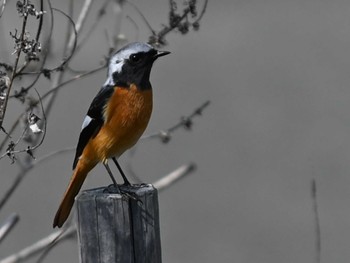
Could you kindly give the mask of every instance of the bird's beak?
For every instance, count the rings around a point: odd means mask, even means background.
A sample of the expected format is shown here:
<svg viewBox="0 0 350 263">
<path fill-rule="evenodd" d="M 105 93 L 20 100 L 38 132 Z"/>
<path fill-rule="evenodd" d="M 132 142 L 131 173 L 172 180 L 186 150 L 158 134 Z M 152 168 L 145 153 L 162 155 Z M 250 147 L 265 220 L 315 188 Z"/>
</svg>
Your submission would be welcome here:
<svg viewBox="0 0 350 263">
<path fill-rule="evenodd" d="M 154 56 L 155 59 L 169 54 L 172 52 L 166 51 L 157 51 L 157 52 Z"/>
</svg>

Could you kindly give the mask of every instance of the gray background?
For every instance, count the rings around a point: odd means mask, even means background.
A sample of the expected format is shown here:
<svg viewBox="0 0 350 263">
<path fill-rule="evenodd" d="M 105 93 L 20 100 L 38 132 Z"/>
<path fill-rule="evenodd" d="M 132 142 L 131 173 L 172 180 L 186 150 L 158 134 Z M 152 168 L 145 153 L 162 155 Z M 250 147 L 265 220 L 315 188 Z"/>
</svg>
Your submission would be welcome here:
<svg viewBox="0 0 350 263">
<path fill-rule="evenodd" d="M 238 0 L 234 1 L 210 1 L 199 32 L 183 36 L 176 34 L 169 35 L 167 49 L 173 53 L 155 64 L 151 78 L 154 88 L 154 113 L 146 134 L 169 127 L 209 98 L 212 103 L 201 118 L 196 118 L 192 132 L 178 131 L 168 146 L 155 141 L 142 141 L 133 160 L 135 171 L 146 182 L 152 182 L 184 163 L 195 161 L 198 165 L 198 171 L 160 194 L 161 231 L 164 262 L 172 263 L 179 262 L 312 262 L 315 257 L 315 240 L 310 183 L 312 178 L 317 179 L 322 245 L 322 262 L 348 262 L 350 255 L 350 190 L 349 163 L 350 155 L 350 49 L 350 2 L 343 0 L 330 1 L 302 0 Z M 0 258 L 7 256 L 50 233 L 53 216 L 70 177 L 73 152 L 56 157 L 39 166 L 29 174 L 0 214 L 1 222 L 12 212 L 19 213 L 22 221 L 0 246 Z M 39 157 L 50 152 L 76 144 L 83 118 L 90 103 L 105 78 L 105 71 L 62 88 L 49 120 L 45 143 L 35 155 Z M 107 48 L 104 29 L 110 30 L 114 21 L 110 16 L 101 21 L 97 31 L 72 64 L 73 68 L 85 70 L 98 66 Z M 135 1 L 155 30 L 167 19 L 167 1 Z M 123 15 L 130 15 L 140 27 L 139 33 L 130 21 L 123 19 L 122 31 L 128 39 L 146 41 L 148 33 L 146 27 L 133 8 L 127 7 Z M 72 240 L 61 244 L 51 252 L 46 262 L 78 262 L 76 242 Z M 12 182 L 17 169 L 15 165 L 9 165 L 9 160 L 3 159 L 1 163 L 1 176 L 0 193 L 4 192 Z M 83 187 L 88 188 L 109 184 L 105 171 L 99 166 L 91 174 Z M 64 39 L 61 34 L 66 27 L 62 17 L 63 27 L 56 32 L 55 51 L 59 54 Z M 21 108 L 19 102 L 12 102 L 7 118 L 7 126 Z M 68 10 L 65 1 L 53 1 L 53 6 Z M 3 35 L 14 28 L 15 22 L 6 24 Z M 42 80 L 39 88 L 43 93 L 50 83 Z M 85 29 L 93 22 L 94 16 L 90 17 Z M 127 154 L 120 162 L 126 164 Z"/>
</svg>

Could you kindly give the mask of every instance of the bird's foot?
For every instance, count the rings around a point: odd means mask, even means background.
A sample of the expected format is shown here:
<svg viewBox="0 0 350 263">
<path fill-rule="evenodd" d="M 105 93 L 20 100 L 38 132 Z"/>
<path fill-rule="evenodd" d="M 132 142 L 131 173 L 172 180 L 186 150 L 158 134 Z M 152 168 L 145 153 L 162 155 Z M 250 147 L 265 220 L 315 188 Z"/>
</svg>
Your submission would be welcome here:
<svg viewBox="0 0 350 263">
<path fill-rule="evenodd" d="M 130 185 L 125 184 L 121 185 L 110 184 L 112 185 L 107 186 L 107 187 L 105 190 L 106 192 L 114 194 L 120 194 L 124 200 L 130 199 L 134 201 L 139 202 L 142 204 L 142 201 L 136 196 L 132 193 L 128 192 L 126 188 L 132 187 L 131 183 Z"/>
<path fill-rule="evenodd" d="M 112 184 L 109 185 L 109 187 L 108 185 L 104 191 L 105 192 L 107 192 L 113 194 L 121 194 L 121 191 L 118 185 Z"/>
</svg>

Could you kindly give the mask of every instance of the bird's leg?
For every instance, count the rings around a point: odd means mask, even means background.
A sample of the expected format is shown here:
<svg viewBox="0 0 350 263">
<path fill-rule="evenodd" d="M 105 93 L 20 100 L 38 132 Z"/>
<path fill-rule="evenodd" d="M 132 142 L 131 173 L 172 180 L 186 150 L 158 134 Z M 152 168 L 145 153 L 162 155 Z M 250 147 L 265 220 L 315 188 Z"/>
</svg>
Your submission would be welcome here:
<svg viewBox="0 0 350 263">
<path fill-rule="evenodd" d="M 121 192 L 117 183 L 109 167 L 108 162 L 109 161 L 105 161 L 104 163 L 103 161 L 103 164 L 105 167 L 113 183 L 113 184 L 115 187 L 117 191 L 117 193 L 119 193 L 120 195 Z"/>
<path fill-rule="evenodd" d="M 124 185 L 130 186 L 131 184 L 126 177 L 123 171 L 116 158 L 114 157 L 112 157 L 112 159 L 116 165 L 120 173 L 123 178 L 124 182 Z"/>
<path fill-rule="evenodd" d="M 122 177 L 123 177 L 124 183 L 123 185 L 126 186 L 131 186 L 131 184 L 126 177 L 123 171 L 116 158 L 114 157 L 112 157 L 112 159 L 116 165 Z M 121 193 L 126 196 L 135 201 L 143 203 L 142 202 L 141 200 L 140 200 L 132 194 L 131 193 L 123 192 L 122 188 L 121 190 Z"/>
<path fill-rule="evenodd" d="M 136 201 L 140 201 L 138 198 L 129 193 L 122 190 L 121 190 L 116 181 L 109 167 L 108 162 L 108 161 L 103 162 L 103 163 L 110 177 L 111 178 L 116 189 L 118 194 L 120 194 L 123 196 L 128 197 L 133 200 Z M 129 181 L 127 179 L 120 166 L 115 158 L 112 158 L 115 163 L 117 166 L 124 180 L 124 185 L 128 186 L 131 185 Z M 113 192 L 114 191 L 110 191 L 109 187 L 107 188 L 109 192 Z"/>
</svg>

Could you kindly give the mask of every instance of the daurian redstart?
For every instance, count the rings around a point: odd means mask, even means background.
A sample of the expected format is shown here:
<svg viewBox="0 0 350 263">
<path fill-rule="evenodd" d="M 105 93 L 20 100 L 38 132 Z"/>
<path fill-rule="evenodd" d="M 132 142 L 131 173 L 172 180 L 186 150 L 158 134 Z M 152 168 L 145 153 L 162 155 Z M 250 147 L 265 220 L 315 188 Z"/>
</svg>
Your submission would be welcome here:
<svg viewBox="0 0 350 263">
<path fill-rule="evenodd" d="M 109 61 L 107 80 L 106 81 L 92 102 L 82 125 L 82 129 L 80 135 L 73 164 L 74 171 L 53 222 L 53 227 L 61 227 L 64 223 L 69 215 L 74 202 L 74 198 L 78 193 L 88 173 L 100 162 L 104 164 L 109 174 L 111 174 L 108 164 L 108 159 L 112 158 L 122 175 L 124 180 L 124 184 L 130 184 L 121 169 L 117 161 L 117 158 L 136 143 L 146 128 L 150 118 L 152 110 L 152 87 L 149 79 L 152 66 L 155 60 L 160 57 L 171 53 L 166 51 L 158 51 L 148 44 L 136 42 L 127 45 L 112 55 Z"/>
</svg>

